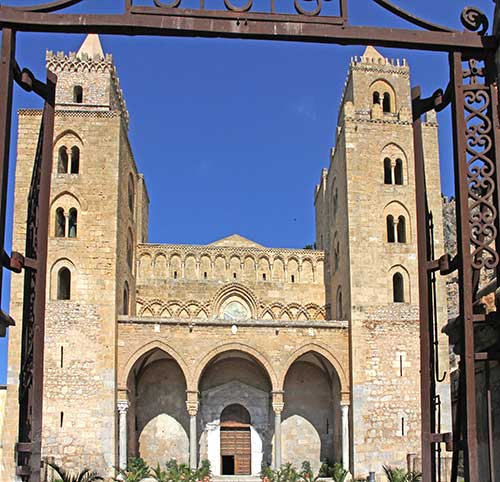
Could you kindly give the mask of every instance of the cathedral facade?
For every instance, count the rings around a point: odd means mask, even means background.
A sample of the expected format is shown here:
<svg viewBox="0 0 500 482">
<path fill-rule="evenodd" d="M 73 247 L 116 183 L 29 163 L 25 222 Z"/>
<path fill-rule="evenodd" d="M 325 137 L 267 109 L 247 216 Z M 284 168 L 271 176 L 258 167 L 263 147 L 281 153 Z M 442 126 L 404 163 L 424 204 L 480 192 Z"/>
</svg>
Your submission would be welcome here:
<svg viewBox="0 0 500 482">
<path fill-rule="evenodd" d="M 144 177 L 138 171 L 128 139 L 128 114 L 111 55 L 104 55 L 98 36 L 89 35 L 77 53 L 47 53 L 47 66 L 58 76 L 47 280 L 43 455 L 72 468 L 90 467 L 110 476 L 131 457 L 140 456 L 153 465 L 175 458 L 194 467 L 208 459 L 214 475 L 258 476 L 262 465 L 300 464 L 307 459 L 317 471 L 322 461 L 340 462 L 357 477 L 381 471 L 382 464 L 405 466 L 410 457 L 418 461 L 420 448 L 419 329 L 415 190 L 409 68 L 405 61 L 388 60 L 370 46 L 361 58 L 352 59 L 339 112 L 336 144 L 314 194 L 317 240 L 315 249 L 268 248 L 235 234 L 207 245 L 151 244 L 147 242 L 149 200 Z M 14 215 L 13 250 L 24 251 L 27 197 L 41 116 L 40 110 L 20 110 Z M 14 481 L 18 381 L 21 331 L 19 325 L 10 329 L 8 378 L 1 481 Z M 437 247 L 443 247 L 437 121 L 431 114 L 423 126 L 431 208 L 433 212 Z M 22 320 L 22 276 L 12 276 L 11 313 L 15 320 Z M 446 379 L 441 386 L 443 426 L 449 425 L 449 385 Z M 442 340 L 442 367 L 448 363 L 446 340 Z M 444 299 L 444 286 L 438 284 L 438 296 Z M 444 325 L 446 311 L 438 313 Z"/>
</svg>

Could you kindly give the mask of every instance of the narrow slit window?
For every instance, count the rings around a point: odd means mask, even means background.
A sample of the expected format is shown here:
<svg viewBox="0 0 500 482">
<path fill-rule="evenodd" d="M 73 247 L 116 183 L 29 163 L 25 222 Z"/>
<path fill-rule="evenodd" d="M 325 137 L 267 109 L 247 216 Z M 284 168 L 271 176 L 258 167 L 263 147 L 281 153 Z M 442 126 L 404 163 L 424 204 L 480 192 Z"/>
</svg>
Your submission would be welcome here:
<svg viewBox="0 0 500 482">
<path fill-rule="evenodd" d="M 404 282 L 403 277 L 401 273 L 395 273 L 393 276 L 393 301 L 396 303 L 401 303 L 405 302 L 404 295 Z"/>
<path fill-rule="evenodd" d="M 389 158 L 385 158 L 384 161 L 384 184 L 388 184 L 388 185 L 392 184 L 392 174 L 391 161 Z"/>
<path fill-rule="evenodd" d="M 399 185 L 403 185 L 403 163 L 401 159 L 397 159 L 396 161 L 394 174 L 395 172 L 395 184 Z"/>
<path fill-rule="evenodd" d="M 404 436 L 405 436 L 405 419 L 403 416 L 401 419 L 401 435 Z"/>
<path fill-rule="evenodd" d="M 133 244 L 132 235 L 129 231 L 129 233 L 127 241 L 127 262 L 130 268 L 132 269 L 133 265 Z"/>
<path fill-rule="evenodd" d="M 123 294 L 123 315 L 129 315 L 129 303 L 130 305 L 129 298 L 129 288 L 127 283 L 126 282 L 124 287 Z"/>
<path fill-rule="evenodd" d="M 177 271 L 174 271 L 174 279 L 177 279 L 178 276 Z"/>
<path fill-rule="evenodd" d="M 77 174 L 79 173 L 80 161 L 80 150 L 77 146 L 73 146 L 71 149 L 71 160 L 70 173 L 73 174 Z"/>
<path fill-rule="evenodd" d="M 71 300 L 71 273 L 68 268 L 64 267 L 59 270 L 58 274 L 57 293 L 57 300 Z"/>
<path fill-rule="evenodd" d="M 385 113 L 390 113 L 391 111 L 391 98 L 390 94 L 386 92 L 387 93 L 384 93 L 382 105 L 384 114 Z"/>
<path fill-rule="evenodd" d="M 237 278 L 237 274 L 234 272 L 233 274 L 233 278 L 236 279 Z"/>
<path fill-rule="evenodd" d="M 401 354 L 399 357 L 400 374 L 401 378 L 403 375 L 403 357 Z"/>
<path fill-rule="evenodd" d="M 132 174 L 129 176 L 128 191 L 128 203 L 130 211 L 133 212 L 134 208 L 135 198 L 135 194 L 134 183 L 133 179 Z"/>
<path fill-rule="evenodd" d="M 65 237 L 65 217 L 63 208 L 57 208 L 55 216 L 55 236 L 58 237 Z"/>
<path fill-rule="evenodd" d="M 204 272 L 204 279 L 207 279 L 207 272 Z"/>
<path fill-rule="evenodd" d="M 60 367 L 63 368 L 64 366 L 64 348 L 62 345 L 60 348 Z"/>
<path fill-rule="evenodd" d="M 72 238 L 76 238 L 77 236 L 77 211 L 75 208 L 71 208 L 69 212 L 68 225 L 68 237 Z"/>
<path fill-rule="evenodd" d="M 80 85 L 75 85 L 73 91 L 73 99 L 74 103 L 81 104 L 83 103 L 83 87 Z"/>
<path fill-rule="evenodd" d="M 66 174 L 68 171 L 68 154 L 66 146 L 63 146 L 59 148 L 58 155 L 58 173 L 61 174 Z"/>
<path fill-rule="evenodd" d="M 265 281 L 266 281 L 266 275 L 264 272 L 262 275 L 262 280 Z"/>
<path fill-rule="evenodd" d="M 390 243 L 394 243 L 395 241 L 394 222 L 394 218 L 392 215 L 388 215 L 386 219 L 387 237 L 387 242 Z"/>
<path fill-rule="evenodd" d="M 397 231 L 397 239 L 398 243 L 406 243 L 406 221 L 404 216 L 399 216 L 398 220 Z"/>
<path fill-rule="evenodd" d="M 295 283 L 295 276 L 293 275 L 291 275 L 291 282 L 294 283 Z"/>
<path fill-rule="evenodd" d="M 64 412 L 61 411 L 60 414 L 60 428 L 64 427 L 63 426 L 64 420 Z"/>
</svg>

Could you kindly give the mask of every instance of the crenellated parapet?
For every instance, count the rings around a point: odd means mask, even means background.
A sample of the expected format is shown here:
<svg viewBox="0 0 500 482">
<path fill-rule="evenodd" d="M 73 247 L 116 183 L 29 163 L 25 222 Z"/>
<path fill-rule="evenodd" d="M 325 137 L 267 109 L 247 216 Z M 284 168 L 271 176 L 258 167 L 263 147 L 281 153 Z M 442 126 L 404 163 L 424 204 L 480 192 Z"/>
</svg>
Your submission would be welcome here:
<svg viewBox="0 0 500 482">
<path fill-rule="evenodd" d="M 56 109 L 73 111 L 108 110 L 120 112 L 128 129 L 129 116 L 112 55 L 103 53 L 98 39 L 90 37 L 78 52 L 58 52 L 46 51 L 46 68 L 58 75 L 58 86 L 56 94 Z M 81 98 L 76 99 L 75 87 L 82 89 Z M 96 88 L 96 76 L 107 80 L 99 84 L 99 88 Z M 108 85 L 103 89 L 103 85 Z"/>
</svg>

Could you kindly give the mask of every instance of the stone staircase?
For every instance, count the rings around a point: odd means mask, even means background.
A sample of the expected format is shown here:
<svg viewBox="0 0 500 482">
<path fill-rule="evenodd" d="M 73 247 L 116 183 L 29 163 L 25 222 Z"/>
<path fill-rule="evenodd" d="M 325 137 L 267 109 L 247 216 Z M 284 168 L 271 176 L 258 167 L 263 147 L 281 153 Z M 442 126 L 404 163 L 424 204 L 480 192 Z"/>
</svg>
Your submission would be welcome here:
<svg viewBox="0 0 500 482">
<path fill-rule="evenodd" d="M 244 475 L 227 475 L 223 476 L 212 476 L 211 481 L 214 482 L 260 482 L 260 477 L 258 476 Z"/>
</svg>

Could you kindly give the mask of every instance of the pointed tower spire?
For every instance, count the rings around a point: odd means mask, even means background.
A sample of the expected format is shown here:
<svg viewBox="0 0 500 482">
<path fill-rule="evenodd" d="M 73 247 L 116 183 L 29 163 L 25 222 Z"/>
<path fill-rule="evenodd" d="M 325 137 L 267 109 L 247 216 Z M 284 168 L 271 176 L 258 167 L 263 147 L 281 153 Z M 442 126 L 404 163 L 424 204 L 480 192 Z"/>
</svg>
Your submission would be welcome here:
<svg viewBox="0 0 500 482">
<path fill-rule="evenodd" d="M 384 63 L 386 62 L 386 58 L 381 55 L 379 51 L 374 48 L 374 47 L 370 45 L 368 46 L 367 46 L 364 53 L 363 54 L 362 58 L 365 62 L 372 63 Z"/>
<path fill-rule="evenodd" d="M 88 34 L 86 38 L 78 51 L 76 56 L 81 59 L 85 56 L 90 59 L 100 58 L 104 59 L 104 54 L 99 35 L 95 34 Z"/>
</svg>

